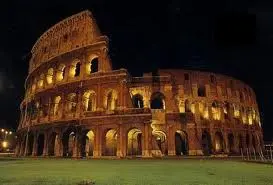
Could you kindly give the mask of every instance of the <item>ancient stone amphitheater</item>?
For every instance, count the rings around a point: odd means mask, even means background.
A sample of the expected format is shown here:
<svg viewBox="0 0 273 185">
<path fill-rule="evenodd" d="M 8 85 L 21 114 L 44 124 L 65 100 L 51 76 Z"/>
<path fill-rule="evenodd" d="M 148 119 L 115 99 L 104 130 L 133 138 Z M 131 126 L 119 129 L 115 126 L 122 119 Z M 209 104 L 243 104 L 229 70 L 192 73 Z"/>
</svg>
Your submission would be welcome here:
<svg viewBox="0 0 273 185">
<path fill-rule="evenodd" d="M 21 118 L 17 132 L 17 139 L 16 156 L 43 156 L 100 158 L 106 156 L 125 157 L 129 156 L 148 157 L 154 157 L 182 155 L 238 154 L 242 151 L 257 152 L 262 148 L 263 138 L 258 107 L 254 91 L 247 84 L 228 76 L 206 72 L 178 69 L 160 70 L 156 73 L 146 73 L 141 77 L 132 77 L 126 69 L 113 70 L 108 53 L 108 40 L 106 36 L 102 35 L 90 11 L 83 11 L 56 24 L 40 37 L 31 50 L 32 56 L 29 62 L 29 72 L 25 83 L 26 93 L 20 107 L 21 111 Z"/>
</svg>

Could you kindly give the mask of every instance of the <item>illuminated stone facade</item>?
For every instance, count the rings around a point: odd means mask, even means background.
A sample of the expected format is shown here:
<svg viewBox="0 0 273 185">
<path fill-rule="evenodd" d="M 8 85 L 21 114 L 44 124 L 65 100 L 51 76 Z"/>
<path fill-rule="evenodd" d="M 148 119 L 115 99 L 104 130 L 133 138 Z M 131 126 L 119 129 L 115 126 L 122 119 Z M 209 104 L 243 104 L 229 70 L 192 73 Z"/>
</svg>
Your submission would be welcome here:
<svg viewBox="0 0 273 185">
<path fill-rule="evenodd" d="M 105 156 L 114 156 L 121 157 L 132 156 L 153 157 L 185 155 L 238 154 L 241 150 L 245 152 L 247 148 L 252 152 L 261 150 L 263 139 L 259 113 L 255 95 L 252 89 L 244 83 L 231 77 L 212 73 L 177 69 L 173 70 L 159 70 L 157 76 L 150 73 L 145 74 L 141 77 L 132 77 L 126 69 L 112 70 L 111 62 L 108 53 L 108 38 L 101 34 L 92 15 L 89 11 L 84 11 L 60 22 L 44 33 L 38 40 L 32 50 L 32 57 L 29 63 L 29 72 L 25 85 L 26 90 L 25 97 L 21 105 L 21 118 L 17 133 L 19 139 L 16 148 L 16 156 L 31 156 L 86 157 L 99 158 Z"/>
</svg>

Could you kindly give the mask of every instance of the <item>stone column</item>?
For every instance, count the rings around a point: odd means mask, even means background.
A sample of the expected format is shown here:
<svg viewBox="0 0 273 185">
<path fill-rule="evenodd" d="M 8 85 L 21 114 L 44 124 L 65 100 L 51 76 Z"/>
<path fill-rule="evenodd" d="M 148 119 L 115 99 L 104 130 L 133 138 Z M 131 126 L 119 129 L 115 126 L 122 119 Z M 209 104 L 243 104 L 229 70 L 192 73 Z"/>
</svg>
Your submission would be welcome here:
<svg viewBox="0 0 273 185">
<path fill-rule="evenodd" d="M 201 138 L 197 132 L 196 125 L 195 123 L 188 123 L 187 126 L 188 142 L 189 151 L 189 155 L 203 155 L 203 152 L 201 146 L 201 142 L 202 142 Z"/>
<path fill-rule="evenodd" d="M 223 134 L 223 145 L 224 143 L 223 149 L 224 153 L 228 154 L 228 153 L 232 152 L 230 150 L 230 144 L 228 139 L 228 135 L 225 130 L 222 134 Z"/>
<path fill-rule="evenodd" d="M 100 126 L 97 125 L 95 129 L 94 145 L 93 156 L 94 158 L 98 158 L 101 157 L 101 131 Z"/>
<path fill-rule="evenodd" d="M 125 157 L 126 155 L 126 147 L 127 143 L 125 134 L 126 134 L 124 130 L 124 128 L 120 123 L 119 128 L 118 142 L 117 147 L 117 156 L 120 157 Z"/>
<path fill-rule="evenodd" d="M 38 134 L 34 134 L 33 144 L 32 155 L 33 156 L 37 156 L 38 148 Z"/>
<path fill-rule="evenodd" d="M 145 123 L 144 124 L 144 143 L 142 153 L 142 157 L 151 157 L 151 153 L 152 145 L 151 147 L 152 141 L 152 132 L 151 123 L 149 122 Z"/>
<path fill-rule="evenodd" d="M 167 132 L 168 140 L 167 138 L 168 144 L 168 156 L 174 156 L 176 155 L 175 146 L 175 133 L 174 128 L 173 126 L 175 125 L 168 125 L 167 128 Z"/>
<path fill-rule="evenodd" d="M 43 155 L 44 157 L 48 156 L 48 133 L 45 133 L 44 136 L 44 142 Z"/>
<path fill-rule="evenodd" d="M 73 152 L 72 157 L 75 158 L 82 156 L 78 154 L 80 153 L 79 147 L 80 143 L 79 145 L 80 141 L 80 135 L 78 131 L 75 133 L 75 139 L 73 147 Z"/>
<path fill-rule="evenodd" d="M 240 154 L 241 150 L 240 152 L 239 144 L 239 141 L 240 139 L 238 134 L 233 134 L 234 138 L 234 148 L 233 149 L 235 153 Z"/>
<path fill-rule="evenodd" d="M 58 157 L 62 157 L 63 155 L 63 145 L 62 140 L 63 134 L 61 133 L 57 133 L 56 138 L 57 136 L 57 146 L 55 149 L 55 145 L 54 147 L 55 156 Z M 55 150 L 56 149 L 56 152 Z"/>
</svg>

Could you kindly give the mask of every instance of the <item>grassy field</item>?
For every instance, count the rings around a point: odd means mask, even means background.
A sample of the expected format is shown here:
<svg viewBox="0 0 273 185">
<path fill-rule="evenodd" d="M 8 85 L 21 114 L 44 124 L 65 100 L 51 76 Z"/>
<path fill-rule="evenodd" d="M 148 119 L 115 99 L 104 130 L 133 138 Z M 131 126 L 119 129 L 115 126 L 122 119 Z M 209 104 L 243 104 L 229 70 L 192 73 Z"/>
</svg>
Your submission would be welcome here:
<svg viewBox="0 0 273 185">
<path fill-rule="evenodd" d="M 41 185 L 75 185 L 84 180 L 89 180 L 94 181 L 96 185 L 151 185 L 226 185 L 273 185 L 273 165 L 270 165 L 220 160 L 203 160 L 193 159 L 171 160 L 81 160 L 59 159 L 18 159 L 0 158 L 0 185 L 35 185 L 33 184 Z"/>
</svg>

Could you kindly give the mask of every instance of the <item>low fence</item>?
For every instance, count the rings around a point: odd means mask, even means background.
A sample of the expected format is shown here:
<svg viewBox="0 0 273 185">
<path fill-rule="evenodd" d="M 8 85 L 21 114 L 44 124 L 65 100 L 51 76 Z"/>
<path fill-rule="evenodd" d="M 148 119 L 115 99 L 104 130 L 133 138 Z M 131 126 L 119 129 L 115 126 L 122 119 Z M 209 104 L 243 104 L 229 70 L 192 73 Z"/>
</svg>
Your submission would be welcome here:
<svg viewBox="0 0 273 185">
<path fill-rule="evenodd" d="M 254 161 L 268 163 L 272 163 L 273 165 L 273 146 L 271 149 L 271 147 L 264 150 L 263 151 L 261 147 L 258 151 L 253 148 L 246 148 L 244 151 L 241 147 L 240 151 L 242 160 L 249 161 Z"/>
</svg>

